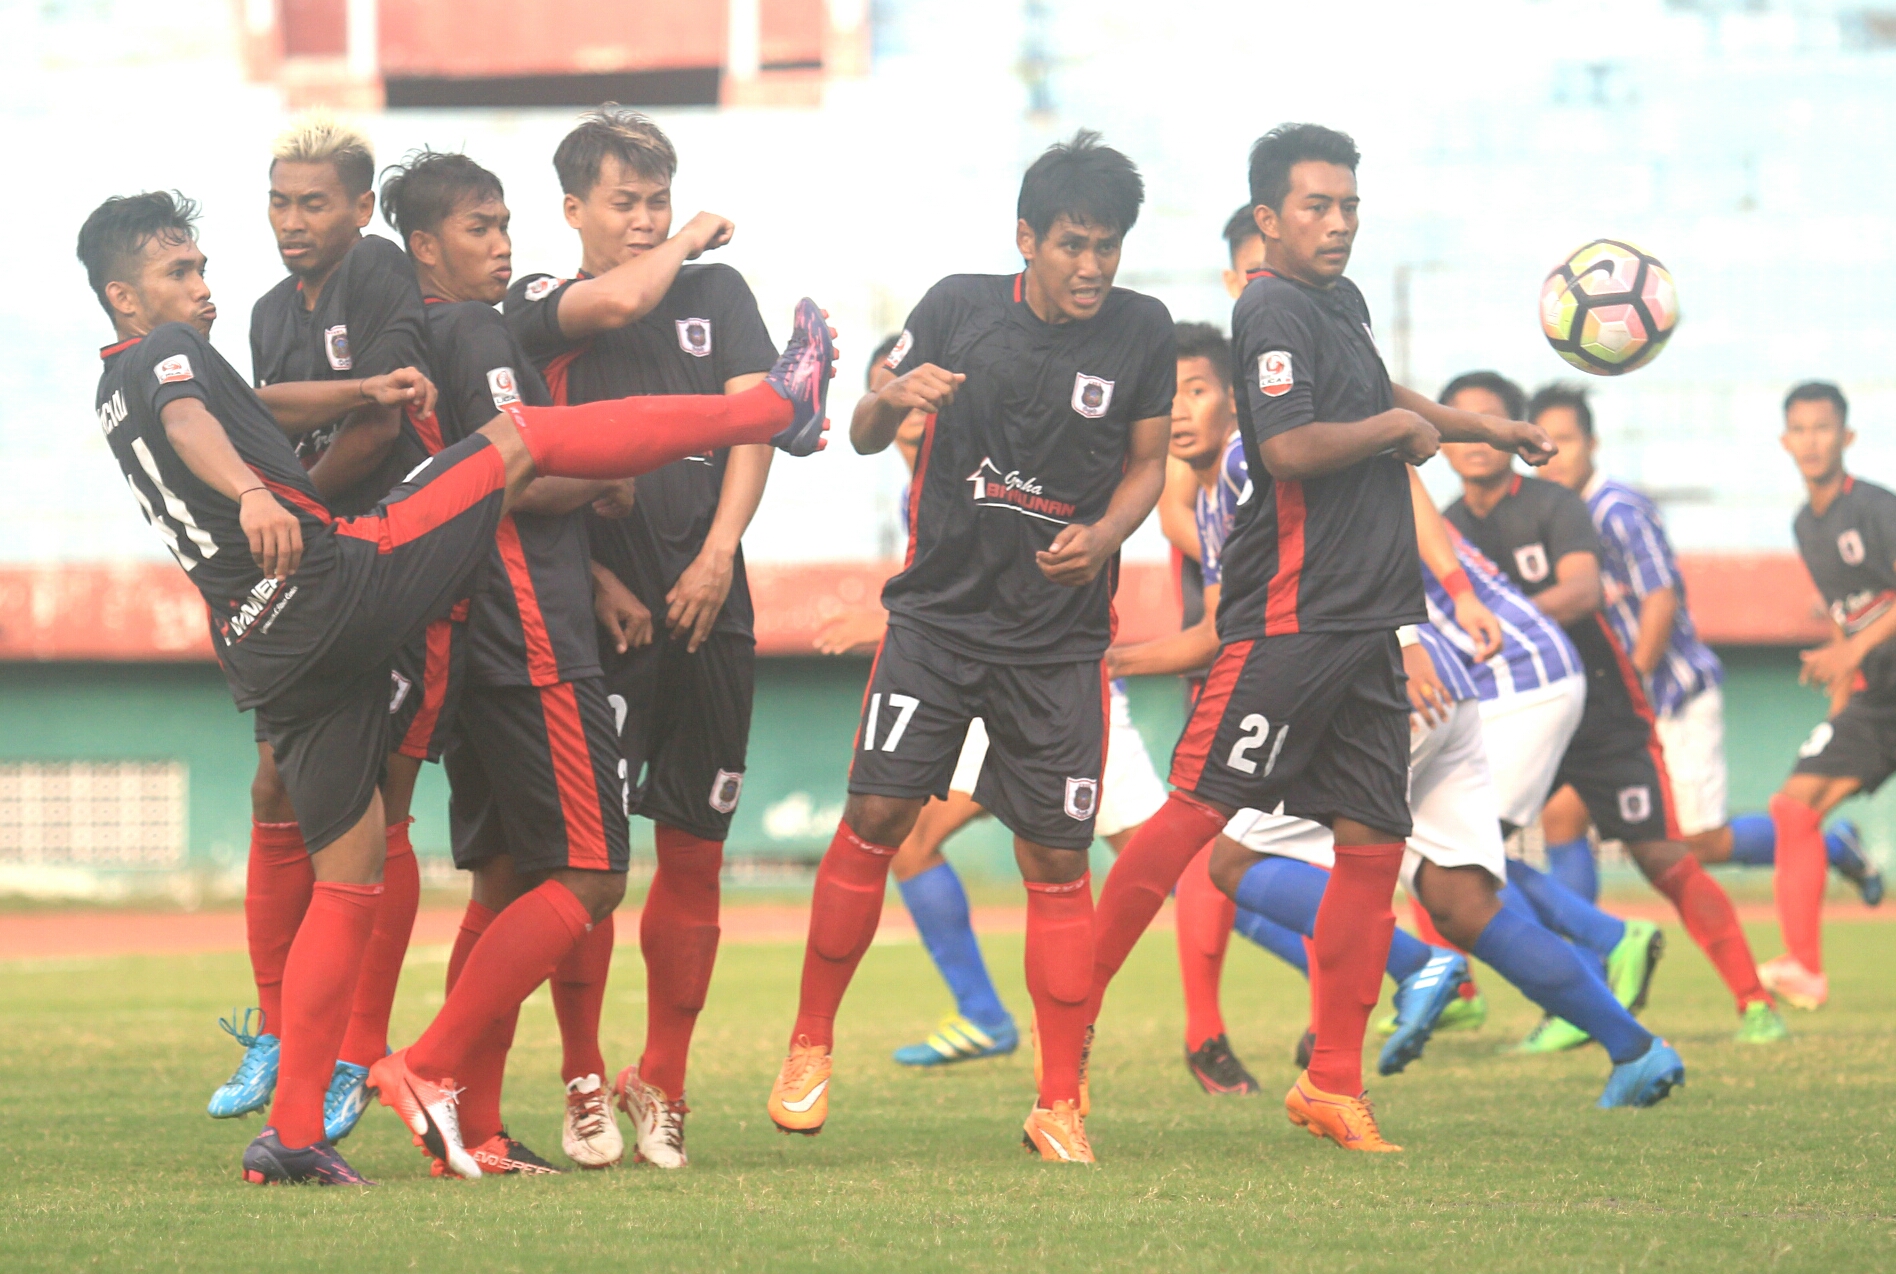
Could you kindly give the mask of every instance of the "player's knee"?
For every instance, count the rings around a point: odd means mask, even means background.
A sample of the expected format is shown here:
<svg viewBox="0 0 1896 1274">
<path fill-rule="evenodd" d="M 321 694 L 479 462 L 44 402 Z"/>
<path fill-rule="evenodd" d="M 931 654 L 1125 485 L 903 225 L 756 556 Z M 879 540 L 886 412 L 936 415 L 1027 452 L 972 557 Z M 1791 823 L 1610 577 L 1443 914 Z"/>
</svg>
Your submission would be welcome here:
<svg viewBox="0 0 1896 1274">
<path fill-rule="evenodd" d="M 1656 880 L 1685 858 L 1691 856 L 1691 851 L 1683 844 L 1673 841 L 1649 841 L 1628 844 L 1627 851 L 1650 882 Z"/>
<path fill-rule="evenodd" d="M 1210 877 L 1214 885 L 1226 896 L 1234 900 L 1243 878 L 1257 861 L 1257 856 L 1244 848 L 1229 837 L 1220 836 L 1215 843 L 1208 867 Z"/>
<path fill-rule="evenodd" d="M 921 799 L 851 794 L 845 806 L 843 821 L 857 837 L 872 844 L 884 846 L 900 846 L 914 826 L 923 803 Z"/>
<path fill-rule="evenodd" d="M 569 870 L 559 873 L 558 879 L 569 889 L 588 912 L 592 922 L 596 924 L 612 913 L 623 899 L 626 888 L 626 874 L 621 872 Z"/>
</svg>

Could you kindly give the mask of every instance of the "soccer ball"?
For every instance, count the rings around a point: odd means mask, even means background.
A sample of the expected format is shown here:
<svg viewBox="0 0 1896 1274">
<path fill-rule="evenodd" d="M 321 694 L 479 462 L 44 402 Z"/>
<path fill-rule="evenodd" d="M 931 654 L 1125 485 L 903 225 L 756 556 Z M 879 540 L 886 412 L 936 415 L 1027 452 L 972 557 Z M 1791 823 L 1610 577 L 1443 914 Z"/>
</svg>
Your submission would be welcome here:
<svg viewBox="0 0 1896 1274">
<path fill-rule="evenodd" d="M 1626 241 L 1598 239 L 1573 252 L 1547 275 L 1540 292 L 1540 315 L 1543 331 L 1552 348 L 1567 362 L 1589 374 L 1606 376 L 1624 374 L 1651 362 L 1664 347 L 1679 321 L 1679 305 L 1673 277 L 1661 262 Z"/>
</svg>

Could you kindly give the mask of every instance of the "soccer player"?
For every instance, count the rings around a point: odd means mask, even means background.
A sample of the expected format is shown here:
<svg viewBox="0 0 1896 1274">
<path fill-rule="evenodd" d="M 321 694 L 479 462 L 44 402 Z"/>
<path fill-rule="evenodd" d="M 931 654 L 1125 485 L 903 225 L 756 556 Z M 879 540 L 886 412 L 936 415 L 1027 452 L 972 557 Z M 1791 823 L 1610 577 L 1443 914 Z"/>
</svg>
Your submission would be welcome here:
<svg viewBox="0 0 1896 1274">
<path fill-rule="evenodd" d="M 1109 982 L 1186 866 L 1241 808 L 1276 808 L 1332 826 L 1338 857 L 1312 939 L 1315 1055 L 1285 1100 L 1291 1119 L 1353 1149 L 1387 1150 L 1361 1089 L 1360 1046 L 1395 927 L 1391 902 L 1408 832 L 1408 714 L 1396 628 L 1426 617 L 1406 468 L 1433 456 L 1441 437 L 1483 439 L 1539 460 L 1546 444 L 1531 426 L 1447 409 L 1391 382 L 1377 353 L 1361 293 L 1344 276 L 1358 225 L 1357 148 L 1347 136 L 1319 125 L 1291 124 L 1269 132 L 1251 149 L 1250 192 L 1268 263 L 1249 282 L 1233 313 L 1234 379 L 1244 384 L 1238 419 L 1254 490 L 1224 551 L 1218 622 L 1221 649 L 1173 757 L 1172 796 L 1115 863 L 1102 894 L 1090 1022 Z"/>
<path fill-rule="evenodd" d="M 249 333 L 257 394 L 292 437 L 327 508 L 348 515 L 364 514 L 440 443 L 432 422 L 421 299 L 410 263 L 390 240 L 361 233 L 374 213 L 373 156 L 366 138 L 322 111 L 301 117 L 272 147 L 269 217 L 287 276 L 254 305 Z M 452 715 L 459 657 L 452 620 L 445 618 L 399 654 L 391 671 L 392 742 L 382 789 L 388 823 L 385 889 L 352 1016 L 326 1104 L 329 1136 L 336 1140 L 350 1132 L 366 1105 L 366 1068 L 387 1052 L 387 1024 L 419 897 L 419 872 L 409 840 L 409 803 L 422 760 L 438 758 Z M 283 963 L 311 894 L 310 859 L 259 720 L 246 919 L 263 1020 L 236 1075 L 212 1097 L 211 1114 L 222 1117 L 263 1107 L 273 1085 Z"/>
<path fill-rule="evenodd" d="M 1726 767 L 1723 744 L 1722 664 L 1697 635 L 1685 601 L 1682 581 L 1659 512 L 1649 499 L 1597 469 L 1593 413 L 1582 388 L 1556 383 L 1537 391 L 1529 405 L 1529 418 L 1542 426 L 1560 451 L 1545 476 L 1582 494 L 1601 540 L 1605 615 L 1648 692 L 1687 844 L 1702 862 L 1770 866 L 1775 862 L 1775 830 L 1768 813 L 1726 818 Z M 1569 787 L 1558 792 L 1542 815 L 1550 869 L 1572 890 L 1597 898 L 1597 875 L 1586 835 L 1587 817 L 1578 796 Z M 1880 903 L 1884 888 L 1881 870 L 1863 854 L 1855 824 L 1840 819 L 1823 834 L 1828 863 L 1855 886 L 1868 905 Z"/>
<path fill-rule="evenodd" d="M 944 794 L 972 718 L 984 720 L 991 748 L 973 796 L 1011 830 L 1027 891 L 1026 971 L 1043 1067 L 1025 1141 L 1047 1161 L 1091 1161 L 1078 1101 L 1094 914 L 1087 864 L 1104 768 L 1109 687 L 1101 659 L 1110 639 L 1118 547 L 1150 512 L 1161 488 L 1175 372 L 1170 315 L 1159 301 L 1112 285 L 1143 198 L 1143 183 L 1131 160 L 1085 131 L 1048 149 L 1027 170 L 1020 189 L 1015 236 L 1025 267 L 1014 276 L 950 275 L 920 301 L 852 421 L 852 443 L 864 454 L 883 450 L 914 410 L 932 414 L 912 482 L 909 562 L 882 593 L 890 624 L 870 677 L 843 818 L 817 876 L 799 1007 L 787 1059 L 767 1101 L 770 1118 L 783 1130 L 816 1134 L 827 1117 L 835 1011 L 876 930 L 890 861 L 929 797 Z"/>
<path fill-rule="evenodd" d="M 1828 986 L 1822 963 L 1821 914 L 1827 860 L 1820 826 L 1825 815 L 1850 795 L 1875 792 L 1896 768 L 1896 584 L 1896 493 L 1845 472 L 1844 455 L 1856 435 L 1848 426 L 1848 402 L 1836 384 L 1809 381 L 1792 389 L 1785 399 L 1783 444 L 1804 479 L 1808 499 L 1793 523 L 1799 551 L 1836 627 L 1830 642 L 1804 654 L 1800 681 L 1820 687 L 1830 698 L 1830 711 L 1801 747 L 1791 775 L 1769 803 L 1778 845 L 1775 879 L 1776 905 L 1786 952 L 1758 969 L 1766 985 L 1795 1007 L 1812 1011 L 1827 1002 Z"/>
<path fill-rule="evenodd" d="M 1561 624 L 1580 655 L 1589 679 L 1582 721 L 1560 760 L 1554 786 L 1572 785 L 1603 836 L 1622 841 L 1653 887 L 1673 903 L 1693 940 L 1704 950 L 1735 998 L 1743 1042 L 1771 1043 L 1788 1037 L 1782 1020 L 1758 976 L 1745 935 L 1728 896 L 1680 841 L 1668 778 L 1643 687 L 1599 609 L 1602 599 L 1599 538 L 1582 499 L 1560 484 L 1514 473 L 1508 454 L 1472 442 L 1444 448 L 1451 465 L 1463 481 L 1463 495 L 1445 511 L 1448 521 L 1507 576 L 1541 611 Z M 1473 408 L 1497 397 L 1492 387 L 1458 379 L 1445 388 L 1443 399 Z"/>
<path fill-rule="evenodd" d="M 638 1158 L 670 1169 L 685 1166 L 686 1061 L 718 951 L 722 849 L 742 790 L 755 679 L 753 615 L 740 540 L 763 495 L 772 449 L 754 445 L 705 452 L 641 477 L 628 516 L 590 520 L 592 552 L 604 589 L 624 588 L 651 617 L 650 639 L 607 655 L 606 688 L 619 715 L 629 811 L 653 819 L 658 860 L 639 924 L 647 975 L 647 1031 L 643 1055 L 612 1086 L 636 1129 Z M 558 403 L 582 403 L 637 394 L 746 392 L 761 382 L 777 355 L 745 279 L 727 264 L 688 262 L 730 241 L 734 225 L 716 214 L 700 213 L 673 234 L 672 183 L 677 161 L 671 140 L 647 117 L 610 105 L 587 114 L 553 155 L 568 223 L 578 232 L 581 263 L 571 280 L 532 274 L 513 283 L 506 304 L 507 325 L 546 375 Z M 564 1073 L 575 1096 L 588 1088 L 595 1057 L 568 1058 Z M 610 940 L 596 942 L 601 995 Z"/>
<path fill-rule="evenodd" d="M 429 459 L 368 514 L 339 520 L 325 507 L 274 416 L 206 339 L 215 317 L 189 200 L 153 193 L 107 200 L 86 219 L 77 252 L 118 339 L 104 350 L 97 418 L 136 500 L 207 602 L 212 639 L 239 709 L 257 709 L 309 853 L 315 882 L 284 968 L 280 1073 L 269 1124 L 243 1155 L 248 1181 L 361 1182 L 325 1135 L 323 1105 L 381 899 L 386 824 L 377 785 L 387 755 L 389 662 L 401 646 L 456 604 L 491 555 L 498 526 L 536 476 L 623 479 L 707 446 L 768 439 L 803 455 L 819 449 L 834 340 L 812 302 L 799 304 L 796 336 L 765 387 L 745 396 L 609 402 L 572 410 L 511 405 L 472 436 Z M 542 981 L 623 894 L 624 858 L 554 872 L 506 910 L 483 934 L 441 1012 L 416 1044 L 375 1062 L 370 1085 L 459 1176 L 481 1174 L 460 1144 L 450 1073 L 460 1073 L 473 1045 Z"/>
</svg>

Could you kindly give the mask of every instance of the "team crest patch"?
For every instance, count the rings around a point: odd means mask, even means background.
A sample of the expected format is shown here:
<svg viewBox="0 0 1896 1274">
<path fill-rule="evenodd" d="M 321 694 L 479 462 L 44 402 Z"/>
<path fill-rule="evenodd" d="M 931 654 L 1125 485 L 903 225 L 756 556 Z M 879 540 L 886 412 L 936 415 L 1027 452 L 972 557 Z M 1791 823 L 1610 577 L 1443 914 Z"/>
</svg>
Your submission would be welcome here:
<svg viewBox="0 0 1896 1274">
<path fill-rule="evenodd" d="M 1539 542 L 1523 546 L 1514 550 L 1515 563 L 1524 581 L 1537 584 L 1549 575 L 1549 563 L 1544 545 Z"/>
<path fill-rule="evenodd" d="M 695 357 L 709 357 L 713 351 L 712 334 L 712 324 L 710 320 L 701 318 L 688 318 L 675 321 L 680 349 Z"/>
<path fill-rule="evenodd" d="M 1258 368 L 1258 386 L 1261 393 L 1268 397 L 1281 397 L 1292 388 L 1294 377 L 1291 354 L 1285 350 L 1271 350 L 1260 354 Z"/>
<path fill-rule="evenodd" d="M 1854 566 L 1863 563 L 1865 556 L 1865 548 L 1860 532 L 1854 528 L 1846 530 L 1840 534 L 1837 541 L 1838 551 L 1844 563 Z"/>
<path fill-rule="evenodd" d="M 393 715 L 399 712 L 412 688 L 412 682 L 398 671 L 391 669 L 391 691 L 389 713 Z"/>
<path fill-rule="evenodd" d="M 913 347 L 914 340 L 911 332 L 905 329 L 901 333 L 882 363 L 883 368 L 893 371 L 897 369 Z"/>
<path fill-rule="evenodd" d="M 510 367 L 500 367 L 487 370 L 486 377 L 489 390 L 496 409 L 504 409 L 507 405 L 520 403 L 517 379 L 514 369 Z"/>
<path fill-rule="evenodd" d="M 1617 805 L 1622 821 L 1628 824 L 1638 824 L 1644 822 L 1652 816 L 1651 788 L 1642 785 L 1621 789 L 1617 794 Z"/>
<path fill-rule="evenodd" d="M 709 803 L 712 809 L 721 814 L 731 814 L 737 806 L 741 793 L 744 777 L 743 773 L 724 770 L 719 770 L 714 781 L 709 798 Z"/>
<path fill-rule="evenodd" d="M 340 324 L 325 329 L 323 341 L 325 354 L 332 370 L 339 371 L 351 370 L 353 365 L 346 324 Z"/>
<path fill-rule="evenodd" d="M 193 373 L 186 354 L 178 354 L 165 359 L 155 366 L 154 373 L 160 385 L 193 380 Z M 1860 548 L 1858 561 L 1861 557 Z"/>
<path fill-rule="evenodd" d="M 1098 782 L 1094 779 L 1070 778 L 1066 779 L 1064 807 L 1066 814 L 1073 819 L 1083 821 L 1093 818 L 1096 812 L 1098 791 Z"/>
<path fill-rule="evenodd" d="M 527 283 L 523 290 L 524 299 L 530 302 L 538 302 L 562 285 L 565 280 L 552 276 L 541 276 Z"/>
<path fill-rule="evenodd" d="M 1076 373 L 1071 405 L 1073 410 L 1084 417 L 1097 419 L 1105 415 L 1110 406 L 1115 382 L 1100 378 Z"/>
</svg>

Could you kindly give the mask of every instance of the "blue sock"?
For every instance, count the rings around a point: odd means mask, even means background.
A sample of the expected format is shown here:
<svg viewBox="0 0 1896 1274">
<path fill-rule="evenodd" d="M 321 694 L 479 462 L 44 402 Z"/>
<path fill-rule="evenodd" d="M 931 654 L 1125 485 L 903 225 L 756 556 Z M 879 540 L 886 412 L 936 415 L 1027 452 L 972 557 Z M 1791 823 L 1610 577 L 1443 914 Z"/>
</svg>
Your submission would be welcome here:
<svg viewBox="0 0 1896 1274">
<path fill-rule="evenodd" d="M 1238 907 L 1234 922 L 1234 930 L 1254 943 L 1308 976 L 1308 962 L 1303 936 L 1262 915 Z"/>
<path fill-rule="evenodd" d="M 1590 902 L 1574 894 L 1553 877 L 1539 872 L 1520 860 L 1508 859 L 1508 880 L 1528 901 L 1545 927 L 1594 953 L 1603 961 L 1625 936 L 1625 922 L 1600 910 Z"/>
<path fill-rule="evenodd" d="M 1316 916 L 1330 873 L 1307 863 L 1282 857 L 1264 856 L 1242 877 L 1235 897 L 1241 912 L 1250 911 L 1307 938 L 1313 935 Z M 1422 968 L 1431 956 L 1432 948 L 1398 928 L 1392 939 L 1386 971 L 1399 982 Z"/>
<path fill-rule="evenodd" d="M 1584 836 L 1573 841 L 1546 844 L 1545 850 L 1549 873 L 1571 891 L 1589 902 L 1597 901 L 1599 891 L 1597 868 L 1589 841 Z"/>
<path fill-rule="evenodd" d="M 1549 1013 L 1568 1021 L 1600 1042 L 1615 1065 L 1639 1059 L 1650 1048 L 1653 1038 L 1615 999 L 1605 983 L 1590 971 L 1575 950 L 1546 929 L 1530 923 L 1504 906 L 1482 931 L 1472 951 Z"/>
<path fill-rule="evenodd" d="M 1775 860 L 1775 828 L 1770 816 L 1761 814 L 1748 814 L 1732 818 L 1729 825 L 1732 836 L 1731 862 L 1749 866 L 1772 866 Z"/>
<path fill-rule="evenodd" d="M 958 1012 L 984 1029 L 1002 1028 L 1013 1020 L 999 999 L 972 928 L 968 897 L 953 867 L 945 862 L 897 884 L 924 945 L 955 998 Z"/>
</svg>

